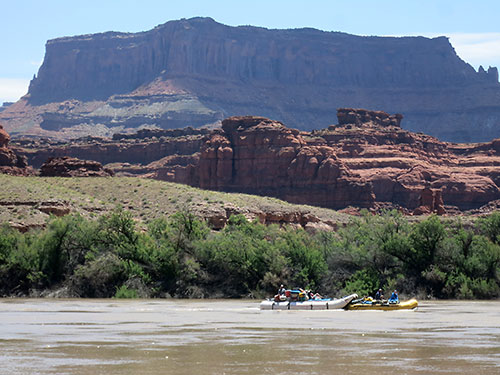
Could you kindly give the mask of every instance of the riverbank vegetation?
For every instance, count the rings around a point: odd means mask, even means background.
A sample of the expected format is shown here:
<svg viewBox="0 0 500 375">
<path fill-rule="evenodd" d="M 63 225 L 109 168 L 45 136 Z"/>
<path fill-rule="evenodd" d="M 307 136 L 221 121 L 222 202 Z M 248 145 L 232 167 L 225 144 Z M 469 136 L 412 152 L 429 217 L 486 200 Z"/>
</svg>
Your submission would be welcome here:
<svg viewBox="0 0 500 375">
<path fill-rule="evenodd" d="M 310 234 L 300 229 L 250 222 L 242 215 L 232 216 L 224 229 L 215 232 L 190 212 L 181 211 L 169 217 L 152 220 L 145 229 L 139 228 L 129 211 L 117 209 L 93 221 L 76 214 L 52 219 L 47 228 L 21 233 L 7 227 L 0 228 L 0 296 L 133 297 L 169 297 L 191 298 L 250 297 L 259 298 L 273 294 L 281 282 L 289 287 L 301 286 L 333 296 L 355 292 L 361 295 L 371 294 L 380 287 L 387 291 L 397 289 L 405 296 L 470 299 L 498 298 L 500 294 L 500 212 L 464 225 L 459 219 L 443 221 L 435 215 L 419 222 L 410 222 L 397 212 L 387 212 L 381 215 L 366 214 L 355 218 L 336 232 L 322 232 Z"/>
</svg>

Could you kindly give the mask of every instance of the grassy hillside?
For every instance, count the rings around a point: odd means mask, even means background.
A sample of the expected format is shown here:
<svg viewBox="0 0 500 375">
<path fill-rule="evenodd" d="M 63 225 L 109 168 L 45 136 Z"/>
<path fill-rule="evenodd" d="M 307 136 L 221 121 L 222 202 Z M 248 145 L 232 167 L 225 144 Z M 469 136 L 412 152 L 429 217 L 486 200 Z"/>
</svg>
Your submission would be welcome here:
<svg viewBox="0 0 500 375">
<path fill-rule="evenodd" d="M 79 213 L 85 217 L 95 217 L 111 211 L 118 205 L 131 212 L 135 220 L 141 224 L 163 216 L 168 216 L 180 210 L 188 210 L 201 217 L 205 216 L 209 213 L 225 212 L 225 208 L 234 208 L 240 212 L 252 211 L 275 212 L 295 212 L 310 213 L 325 221 L 344 223 L 348 221 L 349 215 L 326 209 L 302 205 L 294 205 L 277 199 L 248 195 L 207 191 L 183 185 L 148 179 L 129 177 L 97 178 L 16 177 L 0 174 L 0 223 L 9 223 L 36 226 L 44 225 L 50 216 L 39 209 L 43 206 L 60 205 L 68 207 L 71 213 Z"/>
</svg>

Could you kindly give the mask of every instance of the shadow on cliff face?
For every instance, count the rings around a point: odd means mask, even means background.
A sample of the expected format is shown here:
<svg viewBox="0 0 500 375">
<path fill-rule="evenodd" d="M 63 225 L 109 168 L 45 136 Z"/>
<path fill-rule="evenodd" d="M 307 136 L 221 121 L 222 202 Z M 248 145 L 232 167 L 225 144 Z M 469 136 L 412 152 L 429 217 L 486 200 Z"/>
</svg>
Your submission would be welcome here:
<svg viewBox="0 0 500 375">
<path fill-rule="evenodd" d="M 82 139 L 71 144 L 54 145 L 31 141 L 19 144 L 19 148 L 31 163 L 39 165 L 50 156 L 70 156 L 94 160 L 107 164 L 119 175 L 149 177 L 213 190 L 250 193 L 280 198 L 294 203 L 307 204 L 336 209 L 348 207 L 395 208 L 417 213 L 433 212 L 440 213 L 476 209 L 500 198 L 498 183 L 500 174 L 498 141 L 471 145 L 446 143 L 427 135 L 408 132 L 400 127 L 403 116 L 361 109 L 343 108 L 338 111 L 339 124 L 309 133 L 289 128 L 281 122 L 255 116 L 230 117 L 222 122 L 222 128 L 211 131 L 197 129 L 171 130 L 143 130 L 134 135 L 117 135 L 112 139 Z"/>
<path fill-rule="evenodd" d="M 219 114 L 203 116 L 190 106 L 174 108 L 163 118 L 156 116 L 155 122 L 172 121 L 168 127 L 211 123 L 233 114 L 244 113 L 260 114 L 277 119 L 297 128 L 309 130 L 327 127 L 335 116 L 335 108 L 355 104 L 368 108 L 380 108 L 386 111 L 405 113 L 410 130 L 420 131 L 451 141 L 483 141 L 499 137 L 500 107 L 496 99 L 500 91 L 497 68 L 475 71 L 473 67 L 461 60 L 445 36 L 432 39 L 420 37 L 363 37 L 335 32 L 325 32 L 311 29 L 275 30 L 253 27 L 228 27 L 206 17 L 168 22 L 150 31 L 133 34 L 115 32 L 55 39 L 47 42 L 45 58 L 36 78 L 31 82 L 27 101 L 34 107 L 71 100 L 112 102 L 115 96 L 130 95 L 136 106 L 131 105 L 129 115 L 119 118 L 85 114 L 65 109 L 59 111 L 60 118 L 48 118 L 53 114 L 47 113 L 41 128 L 55 130 L 72 125 L 79 116 L 88 120 L 80 123 L 131 126 L 148 122 L 139 94 L 143 97 L 158 95 L 188 94 L 197 99 L 201 105 Z"/>
</svg>

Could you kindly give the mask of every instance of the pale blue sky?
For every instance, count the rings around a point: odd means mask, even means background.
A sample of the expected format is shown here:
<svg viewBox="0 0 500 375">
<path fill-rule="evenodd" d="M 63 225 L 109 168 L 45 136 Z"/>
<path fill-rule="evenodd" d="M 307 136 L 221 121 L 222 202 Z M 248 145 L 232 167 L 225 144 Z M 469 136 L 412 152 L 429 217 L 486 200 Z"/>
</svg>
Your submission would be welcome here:
<svg viewBox="0 0 500 375">
<path fill-rule="evenodd" d="M 341 0 L 253 0 L 249 1 L 223 0 L 87 0 L 83 1 L 51 0 L 0 0 L 0 102 L 16 100 L 27 91 L 28 82 L 37 71 L 44 55 L 45 42 L 49 39 L 64 36 L 110 31 L 134 32 L 147 30 L 170 20 L 200 16 L 209 16 L 222 23 L 230 25 L 252 25 L 270 28 L 291 28 L 310 27 L 330 31 L 339 31 L 362 35 L 419 35 L 430 36 L 445 35 L 449 37 L 459 55 L 476 68 L 481 64 L 486 68 L 491 65 L 500 67 L 500 0 Z"/>
</svg>

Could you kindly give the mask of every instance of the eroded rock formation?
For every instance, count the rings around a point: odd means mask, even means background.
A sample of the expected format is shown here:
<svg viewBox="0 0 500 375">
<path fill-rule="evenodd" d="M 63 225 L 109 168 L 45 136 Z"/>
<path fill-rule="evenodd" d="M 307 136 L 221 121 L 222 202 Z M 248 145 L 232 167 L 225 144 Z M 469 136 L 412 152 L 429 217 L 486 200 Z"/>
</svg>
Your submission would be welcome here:
<svg viewBox="0 0 500 375">
<path fill-rule="evenodd" d="M 199 151 L 202 145 L 203 137 L 208 134 L 209 130 L 187 128 L 174 130 L 143 130 L 135 134 L 116 134 L 112 139 L 101 137 L 86 137 L 63 142 L 46 139 L 20 139 L 15 141 L 13 146 L 18 153 L 26 157 L 30 165 L 38 169 L 48 158 L 66 156 L 97 161 L 103 164 L 117 163 L 144 164 L 156 162 L 165 157 L 173 155 L 190 155 Z"/>
<path fill-rule="evenodd" d="M 248 192 L 256 194 L 275 196 L 296 203 L 304 203 L 332 208 L 340 208 L 350 206 L 367 207 L 386 202 L 392 207 L 401 207 L 419 214 L 432 212 L 442 214 L 446 212 L 445 205 L 463 210 L 474 209 L 500 198 L 500 142 L 496 140 L 487 144 L 461 145 L 445 143 L 427 135 L 408 132 L 398 127 L 401 117 L 358 109 L 339 109 L 339 125 L 324 130 L 307 133 L 288 128 L 281 123 L 260 117 L 234 117 L 224 120 L 221 131 L 215 131 L 202 146 L 198 164 L 176 168 L 181 173 L 169 175 L 169 180 L 187 183 L 207 189 Z M 349 113 L 352 119 L 346 120 L 345 113 Z"/>
<path fill-rule="evenodd" d="M 446 211 L 442 197 L 442 193 L 441 189 L 433 189 L 429 187 L 431 186 L 426 186 L 421 192 L 419 200 L 419 206 L 412 212 L 417 215 L 418 215 L 435 213 L 439 215 L 445 215 Z"/>
<path fill-rule="evenodd" d="M 313 214 L 306 209 L 297 209 L 297 207 L 286 209 L 266 208 L 268 209 L 248 208 L 243 209 L 232 204 L 226 204 L 222 207 L 208 207 L 197 213 L 206 220 L 210 227 L 214 229 L 221 229 L 225 227 L 231 215 L 236 215 L 240 214 L 245 216 L 250 221 L 256 220 L 263 224 L 273 224 L 293 226 L 304 229 L 310 232 L 315 232 L 321 230 L 334 230 L 338 227 L 338 223 L 323 219 Z"/>
<path fill-rule="evenodd" d="M 335 32 L 324 32 L 312 29 L 274 30 L 248 26 L 232 27 L 220 24 L 209 18 L 194 18 L 168 22 L 147 32 L 133 33 L 107 33 L 60 38 L 47 41 L 45 59 L 36 77 L 31 82 L 28 95 L 0 113 L 0 121 L 11 134 L 49 135 L 65 139 L 88 134 L 104 136 L 146 124 L 167 128 L 219 123 L 223 118 L 240 114 L 257 114 L 279 120 L 291 127 L 308 130 L 325 128 L 334 121 L 336 107 L 378 108 L 391 113 L 405 114 L 407 128 L 451 141 L 484 141 L 500 137 L 500 87 L 497 68 L 482 69 L 478 72 L 458 57 L 447 38 L 401 37 L 364 37 Z"/>
<path fill-rule="evenodd" d="M 363 109 L 343 108 L 337 109 L 338 126 L 354 126 L 377 127 L 387 127 L 391 126 L 400 127 L 403 115 L 399 114 L 391 115 L 382 111 L 372 111 Z"/>
<path fill-rule="evenodd" d="M 40 167 L 40 176 L 45 177 L 106 177 L 113 176 L 114 172 L 102 166 L 99 162 L 88 160 L 83 160 L 66 156 L 50 158 Z"/>
<path fill-rule="evenodd" d="M 222 121 L 222 132 L 217 132 L 202 146 L 198 168 L 198 181 L 191 181 L 202 188 L 229 191 L 237 191 L 277 197 L 295 203 L 310 204 L 333 208 L 338 208 L 353 204 L 363 207 L 367 207 L 373 204 L 374 196 L 370 185 L 360 179 L 359 175 L 353 173 L 337 158 L 333 149 L 326 145 L 308 145 L 298 130 L 286 128 L 282 123 L 259 117 L 247 116 L 230 118 Z"/>
<path fill-rule="evenodd" d="M 20 155 L 13 150 L 9 147 L 10 137 L 8 133 L 0 125 L 0 173 L 15 175 L 29 175 L 33 173 L 32 169 L 27 167 L 26 157 Z"/>
<path fill-rule="evenodd" d="M 95 160 L 106 163 L 120 175 L 135 175 L 188 184 L 208 189 L 273 196 L 293 202 L 333 208 L 358 207 L 399 208 L 408 213 L 446 213 L 479 208 L 500 199 L 500 139 L 486 143 L 464 144 L 446 143 L 425 134 L 408 132 L 400 127 L 401 116 L 375 111 L 348 108 L 339 110 L 339 124 L 321 130 L 306 132 L 289 128 L 280 122 L 257 116 L 232 117 L 223 121 L 220 129 L 198 134 L 159 136 L 146 132 L 136 136 L 117 136 L 113 139 L 81 140 L 73 144 L 60 143 L 20 142 L 16 147 L 33 162 L 49 155 L 89 155 Z"/>
</svg>

